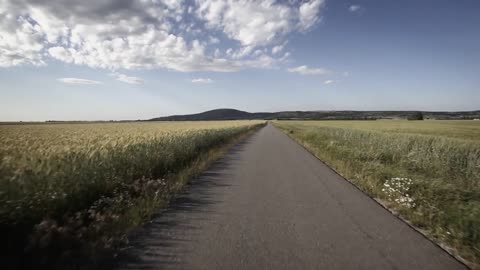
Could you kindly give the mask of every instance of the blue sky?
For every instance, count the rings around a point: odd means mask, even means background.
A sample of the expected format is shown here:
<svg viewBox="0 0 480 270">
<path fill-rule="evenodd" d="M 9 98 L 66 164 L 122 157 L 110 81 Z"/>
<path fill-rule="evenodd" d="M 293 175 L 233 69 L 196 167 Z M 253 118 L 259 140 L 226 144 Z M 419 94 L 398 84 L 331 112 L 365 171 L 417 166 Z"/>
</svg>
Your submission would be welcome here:
<svg viewBox="0 0 480 270">
<path fill-rule="evenodd" d="M 92 0 L 80 1 L 58 0 L 0 0 L 0 121 L 144 119 L 163 115 L 193 113 L 216 108 L 234 108 L 250 111 L 315 110 L 480 110 L 480 0 L 360 0 L 356 1 L 332 0 L 287 1 L 259 0 L 219 1 L 215 0 L 177 1 L 172 0 L 138 1 Z"/>
</svg>

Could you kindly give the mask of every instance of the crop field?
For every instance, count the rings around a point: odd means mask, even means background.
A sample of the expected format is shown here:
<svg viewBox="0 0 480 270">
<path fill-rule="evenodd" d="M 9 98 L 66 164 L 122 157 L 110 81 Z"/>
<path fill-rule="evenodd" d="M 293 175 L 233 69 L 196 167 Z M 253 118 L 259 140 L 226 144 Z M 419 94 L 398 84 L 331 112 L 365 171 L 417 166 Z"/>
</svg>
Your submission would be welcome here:
<svg viewBox="0 0 480 270">
<path fill-rule="evenodd" d="M 471 121 L 439 120 L 416 121 L 396 120 L 361 121 L 332 121 L 295 121 L 281 122 L 300 127 L 327 127 L 350 128 L 365 130 L 380 131 L 388 133 L 422 135 L 430 135 L 442 137 L 461 139 L 466 139 L 480 141 L 480 121 Z"/>
<path fill-rule="evenodd" d="M 457 254 L 476 264 L 480 264 L 480 121 L 391 121 L 275 121 L 276 125 L 364 191 L 383 202 L 417 227 L 423 230 L 432 238 L 453 248 Z"/>
<path fill-rule="evenodd" d="M 199 172 L 215 157 L 219 155 L 219 149 L 238 137 L 262 125 L 263 121 L 211 121 L 207 122 L 149 122 L 127 123 L 57 124 L 0 125 L 0 229 L 3 241 L 7 242 L 7 253 L 28 247 L 26 251 L 35 257 L 39 249 L 54 253 L 47 256 L 49 258 L 66 256 L 61 250 L 79 243 L 107 248 L 115 245 L 115 241 L 133 227 L 147 220 L 154 209 L 166 202 L 171 194 L 179 190 L 189 176 Z"/>
</svg>

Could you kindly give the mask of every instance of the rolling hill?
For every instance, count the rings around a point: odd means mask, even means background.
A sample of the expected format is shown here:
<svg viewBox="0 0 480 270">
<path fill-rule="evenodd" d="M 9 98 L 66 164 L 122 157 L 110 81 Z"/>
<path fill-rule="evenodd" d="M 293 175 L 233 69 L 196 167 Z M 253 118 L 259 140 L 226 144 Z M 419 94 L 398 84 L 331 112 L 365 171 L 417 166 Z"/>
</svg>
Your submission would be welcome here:
<svg viewBox="0 0 480 270">
<path fill-rule="evenodd" d="M 265 112 L 253 113 L 232 109 L 217 109 L 196 114 L 184 115 L 176 115 L 153 118 L 148 121 L 198 121 L 221 120 L 245 120 L 264 119 L 268 120 L 275 119 L 293 119 L 316 120 L 364 120 L 387 119 L 407 119 L 420 111 L 299 111 Z M 423 111 L 422 113 L 425 119 L 451 120 L 458 119 L 480 119 L 480 110 L 476 111 L 450 112 L 433 112 Z"/>
<path fill-rule="evenodd" d="M 184 115 L 175 115 L 171 116 L 161 117 L 150 119 L 152 121 L 195 121 L 218 120 L 233 120 L 266 119 L 272 119 L 273 113 L 251 113 L 234 109 L 216 109 L 196 114 Z"/>
</svg>

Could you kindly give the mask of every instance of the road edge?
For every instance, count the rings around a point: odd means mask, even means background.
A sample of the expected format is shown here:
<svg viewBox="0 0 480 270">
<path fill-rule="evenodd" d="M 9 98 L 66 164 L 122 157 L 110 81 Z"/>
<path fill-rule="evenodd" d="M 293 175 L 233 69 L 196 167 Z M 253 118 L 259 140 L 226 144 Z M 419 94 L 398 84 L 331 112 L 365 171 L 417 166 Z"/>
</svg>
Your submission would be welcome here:
<svg viewBox="0 0 480 270">
<path fill-rule="evenodd" d="M 404 223 L 409 227 L 418 233 L 424 238 L 439 248 L 451 257 L 456 260 L 463 265 L 468 269 L 474 270 L 476 266 L 472 263 L 460 256 L 454 253 L 454 249 L 434 238 L 430 238 L 427 231 L 419 228 L 414 225 L 409 221 L 401 216 L 398 212 L 393 209 L 389 208 L 382 200 L 372 197 L 371 195 L 364 191 L 351 181 L 344 176 L 338 171 L 330 166 L 318 157 L 310 150 L 297 140 L 281 130 L 271 122 L 269 121 L 272 126 L 298 145 L 305 150 L 316 159 L 336 174 L 345 181 L 351 185 L 356 189 L 361 192 L 396 218 Z"/>
<path fill-rule="evenodd" d="M 106 268 L 102 268 L 100 269 L 112 270 L 117 269 L 117 265 L 124 263 L 123 258 L 128 257 L 128 250 L 132 248 L 130 244 L 131 240 L 137 237 L 142 233 L 147 224 L 154 222 L 153 215 L 162 215 L 164 212 L 169 210 L 169 208 L 176 198 L 184 191 L 189 188 L 189 184 L 196 181 L 199 181 L 198 177 L 203 173 L 209 170 L 209 168 L 222 158 L 237 145 L 247 140 L 266 127 L 267 123 L 265 122 L 244 133 L 232 138 L 227 144 L 212 149 L 208 152 L 202 154 L 199 158 L 199 160 L 202 164 L 195 168 L 187 168 L 176 177 L 183 178 L 178 182 L 180 184 L 170 196 L 164 200 L 163 204 L 156 207 L 151 216 L 146 220 L 126 233 L 123 240 L 125 241 L 119 248 L 115 249 L 106 262 Z"/>
</svg>

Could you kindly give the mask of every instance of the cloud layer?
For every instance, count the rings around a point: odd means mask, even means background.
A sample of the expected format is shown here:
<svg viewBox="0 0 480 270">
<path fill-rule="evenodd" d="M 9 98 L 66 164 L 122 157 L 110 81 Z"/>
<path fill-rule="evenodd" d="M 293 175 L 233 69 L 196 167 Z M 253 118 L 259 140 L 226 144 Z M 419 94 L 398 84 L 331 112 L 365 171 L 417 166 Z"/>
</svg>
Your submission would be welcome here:
<svg viewBox="0 0 480 270">
<path fill-rule="evenodd" d="M 331 71 L 323 68 L 312 68 L 305 65 L 296 67 L 292 68 L 289 68 L 288 71 L 292 73 L 297 73 L 303 75 L 327 75 L 331 74 Z"/>
<path fill-rule="evenodd" d="M 0 0 L 0 67 L 6 67 L 22 65 L 45 65 L 53 59 L 66 63 L 113 70 L 128 69 L 163 68 L 181 71 L 192 71 L 203 70 L 227 72 L 248 68 L 267 68 L 285 60 L 288 56 L 288 52 L 283 52 L 286 36 L 293 32 L 310 30 L 319 20 L 324 0 L 312 0 L 306 1 L 294 0 L 286 1 L 264 0 L 141 0 L 137 1 L 97 0 L 72 1 L 68 0 Z"/>
<path fill-rule="evenodd" d="M 334 80 L 327 80 L 323 82 L 325 83 L 323 84 L 327 85 L 331 84 L 335 82 Z"/>
<path fill-rule="evenodd" d="M 202 83 L 204 84 L 213 83 L 213 80 L 209 78 L 195 78 L 197 79 L 192 79 L 192 83 Z"/>
<path fill-rule="evenodd" d="M 117 73 L 113 73 L 110 75 L 116 78 L 116 80 L 129 84 L 139 85 L 144 83 L 144 80 L 141 78 L 132 76 L 128 76 L 124 74 Z"/>
<path fill-rule="evenodd" d="M 92 80 L 77 78 L 59 78 L 58 81 L 68 84 L 72 84 L 87 85 L 94 85 L 101 84 L 101 82 Z"/>
</svg>

